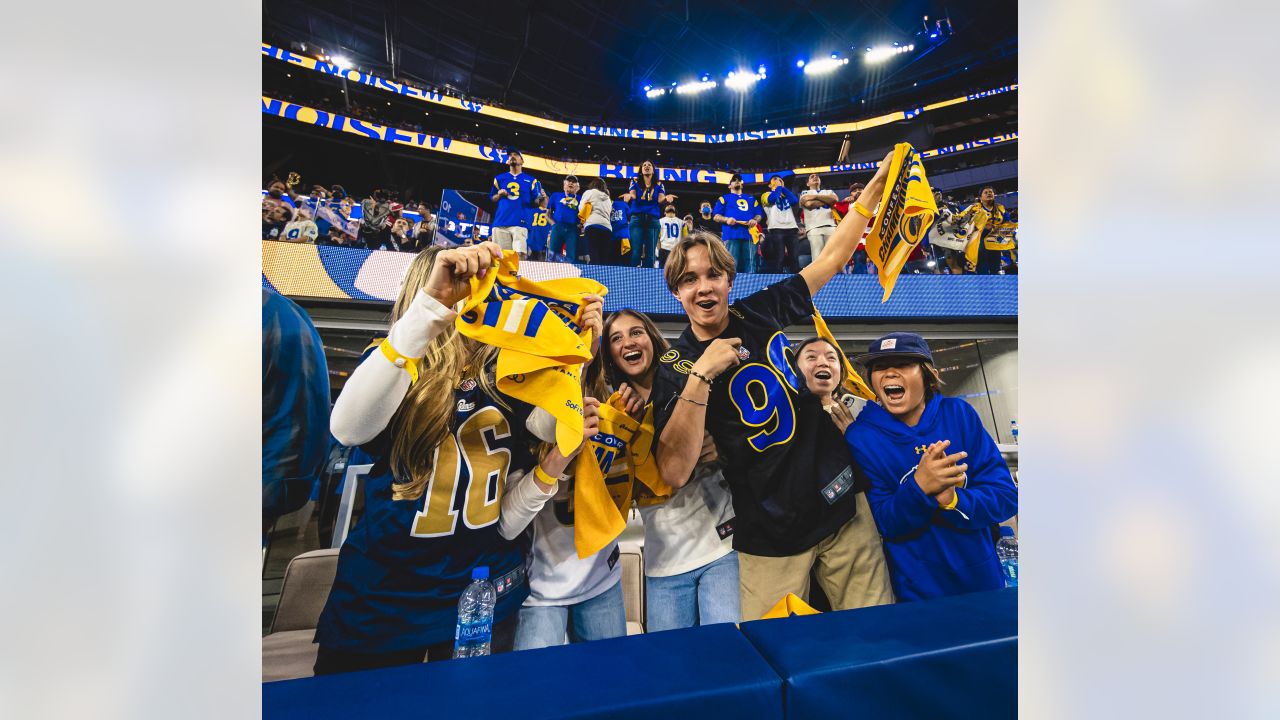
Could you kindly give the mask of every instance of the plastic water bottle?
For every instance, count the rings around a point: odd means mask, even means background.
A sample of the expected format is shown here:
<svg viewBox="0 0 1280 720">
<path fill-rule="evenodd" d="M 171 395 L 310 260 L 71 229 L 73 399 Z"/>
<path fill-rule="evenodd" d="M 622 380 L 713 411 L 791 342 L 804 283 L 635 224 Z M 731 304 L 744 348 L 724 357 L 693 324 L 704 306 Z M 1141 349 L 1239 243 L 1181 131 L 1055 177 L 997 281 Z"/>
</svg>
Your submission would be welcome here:
<svg viewBox="0 0 1280 720">
<path fill-rule="evenodd" d="M 1000 526 L 1000 539 L 996 547 L 997 555 L 1000 561 L 1005 580 L 1005 587 L 1018 587 L 1018 544 L 1013 532 L 1013 528 L 1008 526 Z"/>
<path fill-rule="evenodd" d="M 454 658 L 459 658 L 489 655 L 493 621 L 493 617 L 497 594 L 494 586 L 489 580 L 489 567 L 475 567 L 472 572 L 472 580 L 460 597 L 458 608 L 458 618 L 455 636 Z"/>
<path fill-rule="evenodd" d="M 1016 419 L 1011 420 L 1011 433 L 1013 444 L 1018 444 L 1018 425 Z"/>
</svg>

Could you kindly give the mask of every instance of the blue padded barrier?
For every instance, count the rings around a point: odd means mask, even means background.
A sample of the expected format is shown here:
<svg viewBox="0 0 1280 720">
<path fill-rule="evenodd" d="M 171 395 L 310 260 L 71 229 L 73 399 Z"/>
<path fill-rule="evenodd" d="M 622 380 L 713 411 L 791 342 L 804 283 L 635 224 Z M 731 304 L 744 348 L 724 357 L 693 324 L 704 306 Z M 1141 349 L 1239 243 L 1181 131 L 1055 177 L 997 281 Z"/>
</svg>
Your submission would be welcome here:
<svg viewBox="0 0 1280 720">
<path fill-rule="evenodd" d="M 743 623 L 740 629 L 784 681 L 785 718 L 863 717 L 884 720 L 899 718 L 1017 718 L 1017 589 L 1007 589 L 940 599 L 789 618 Z"/>
</svg>

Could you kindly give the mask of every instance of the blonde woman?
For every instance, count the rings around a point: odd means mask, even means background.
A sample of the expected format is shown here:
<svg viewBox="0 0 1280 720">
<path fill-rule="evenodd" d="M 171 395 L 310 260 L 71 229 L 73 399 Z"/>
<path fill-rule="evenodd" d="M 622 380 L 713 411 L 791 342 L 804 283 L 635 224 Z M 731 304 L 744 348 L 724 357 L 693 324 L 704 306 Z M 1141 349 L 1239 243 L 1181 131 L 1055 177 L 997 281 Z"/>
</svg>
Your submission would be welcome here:
<svg viewBox="0 0 1280 720">
<path fill-rule="evenodd" d="M 496 392 L 492 367 L 498 351 L 459 335 L 454 328 L 454 306 L 468 294 L 470 277 L 482 277 L 501 257 L 501 249 L 488 241 L 470 248 L 430 248 L 413 259 L 393 311 L 387 339 L 369 350 L 339 396 L 331 416 L 331 433 L 343 445 L 359 446 L 373 458 L 375 465 L 363 484 L 364 514 L 342 548 L 335 582 L 315 633 L 319 649 L 315 674 L 336 673 L 451 658 L 459 595 L 470 582 L 472 568 L 485 565 L 498 591 L 491 648 L 497 653 L 512 648 L 517 610 L 529 592 L 525 572 L 528 538 L 505 539 L 503 514 L 529 498 L 505 489 L 537 465 L 549 477 L 558 477 L 571 460 L 552 448 L 538 464 L 530 453 L 531 437 L 524 426 L 531 409 Z M 601 298 L 588 296 L 581 323 L 599 334 Z M 595 433 L 595 403 L 585 402 L 588 436 Z"/>
</svg>

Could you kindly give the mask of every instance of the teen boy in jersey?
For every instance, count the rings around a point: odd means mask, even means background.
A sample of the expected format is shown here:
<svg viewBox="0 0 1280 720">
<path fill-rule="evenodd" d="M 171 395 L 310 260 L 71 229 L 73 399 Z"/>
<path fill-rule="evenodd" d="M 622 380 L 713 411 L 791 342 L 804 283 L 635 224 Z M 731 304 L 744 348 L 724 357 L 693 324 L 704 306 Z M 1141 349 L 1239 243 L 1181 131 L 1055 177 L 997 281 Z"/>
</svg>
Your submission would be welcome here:
<svg viewBox="0 0 1280 720">
<path fill-rule="evenodd" d="M 867 484 L 818 397 L 810 392 L 787 356 L 784 327 L 810 320 L 814 296 L 838 271 L 853 252 L 875 209 L 859 205 L 842 220 L 821 254 L 800 273 L 729 305 L 728 299 L 735 276 L 735 263 L 722 242 L 711 233 L 697 232 L 679 242 L 669 258 L 664 273 L 668 287 L 686 310 L 691 324 L 662 357 L 652 396 L 655 413 L 658 467 L 663 479 L 674 487 L 685 485 L 699 456 L 704 428 L 709 431 L 724 462 L 736 518 L 720 528 L 721 534 L 732 534 L 740 560 L 741 609 L 744 620 L 758 619 L 787 592 L 793 592 L 794 564 L 808 562 L 806 551 L 821 542 L 859 541 L 843 531 L 856 513 L 855 495 Z M 835 591 L 830 597 L 834 609 L 870 604 L 832 582 L 836 569 L 818 565 L 819 582 Z M 890 157 L 886 157 L 867 189 L 866 198 L 878 198 L 883 190 Z M 892 602 L 886 587 L 883 602 Z"/>
</svg>

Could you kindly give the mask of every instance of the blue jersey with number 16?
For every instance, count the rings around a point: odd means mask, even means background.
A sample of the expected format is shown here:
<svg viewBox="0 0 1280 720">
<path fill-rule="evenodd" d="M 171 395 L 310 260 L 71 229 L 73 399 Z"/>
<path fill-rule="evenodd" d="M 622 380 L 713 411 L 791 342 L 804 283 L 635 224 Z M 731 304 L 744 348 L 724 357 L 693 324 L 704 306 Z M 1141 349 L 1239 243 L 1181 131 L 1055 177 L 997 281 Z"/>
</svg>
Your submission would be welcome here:
<svg viewBox="0 0 1280 720">
<path fill-rule="evenodd" d="M 505 410 L 473 379 L 465 379 L 454 389 L 455 417 L 450 430 L 436 450 L 434 471 L 424 495 L 416 500 L 393 500 L 390 464 L 391 428 L 360 448 L 373 459 L 373 467 L 361 481 L 365 510 L 341 549 L 336 578 L 317 627 L 316 641 L 327 647 L 362 653 L 383 653 L 422 647 L 451 639 L 455 632 L 458 599 L 471 580 L 472 567 L 487 566 L 498 592 L 495 623 L 515 613 L 528 595 L 525 561 L 529 548 L 527 533 L 509 542 L 498 533 L 501 503 L 509 473 L 534 467 L 525 426 L 529 406 L 504 398 L 512 410 Z"/>
</svg>

